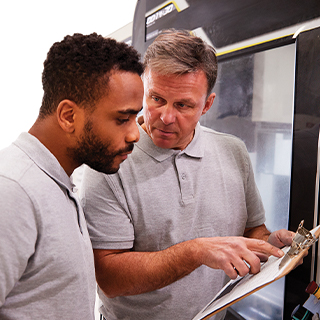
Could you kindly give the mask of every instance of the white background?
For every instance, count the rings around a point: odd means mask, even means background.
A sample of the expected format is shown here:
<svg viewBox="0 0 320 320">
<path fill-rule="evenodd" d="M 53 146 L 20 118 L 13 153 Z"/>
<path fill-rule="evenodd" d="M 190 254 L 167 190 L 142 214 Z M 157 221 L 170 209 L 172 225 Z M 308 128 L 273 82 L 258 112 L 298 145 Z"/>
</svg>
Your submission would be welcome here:
<svg viewBox="0 0 320 320">
<path fill-rule="evenodd" d="M 45 0 L 7 0 L 0 3 L 0 32 L 1 36 L 0 45 L 0 149 L 4 148 L 17 138 L 22 131 L 28 131 L 36 119 L 41 103 L 43 91 L 42 92 L 41 76 L 43 68 L 43 62 L 48 51 L 54 42 L 60 41 L 67 35 L 77 33 L 89 34 L 93 32 L 106 36 L 119 29 L 133 20 L 137 0 L 55 0 L 51 1 Z"/>
</svg>

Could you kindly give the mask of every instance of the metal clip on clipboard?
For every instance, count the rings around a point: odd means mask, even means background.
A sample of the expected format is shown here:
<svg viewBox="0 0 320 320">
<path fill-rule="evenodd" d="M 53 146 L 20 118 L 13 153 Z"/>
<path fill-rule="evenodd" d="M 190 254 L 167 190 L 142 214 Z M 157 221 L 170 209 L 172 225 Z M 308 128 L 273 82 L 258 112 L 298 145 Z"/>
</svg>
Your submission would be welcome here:
<svg viewBox="0 0 320 320">
<path fill-rule="evenodd" d="M 299 225 L 296 233 L 293 239 L 291 246 L 289 250 L 285 255 L 279 265 L 279 269 L 283 267 L 288 261 L 297 255 L 303 250 L 309 247 L 314 243 L 316 242 L 317 238 L 314 237 L 311 232 L 306 229 L 303 227 L 304 221 L 302 220 Z"/>
</svg>

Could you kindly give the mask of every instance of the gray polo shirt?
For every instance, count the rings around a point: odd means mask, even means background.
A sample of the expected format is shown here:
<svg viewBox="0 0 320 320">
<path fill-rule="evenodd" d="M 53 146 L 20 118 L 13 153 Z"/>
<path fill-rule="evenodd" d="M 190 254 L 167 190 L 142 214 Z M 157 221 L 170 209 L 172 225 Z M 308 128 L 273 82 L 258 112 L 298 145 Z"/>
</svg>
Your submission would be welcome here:
<svg viewBox="0 0 320 320">
<path fill-rule="evenodd" d="M 93 255 L 85 220 L 70 179 L 57 160 L 35 137 L 27 133 L 23 133 L 12 145 L 0 152 L 0 310 L 0 319 L 42 319 L 73 319 L 94 320 L 95 285 Z"/>
<path fill-rule="evenodd" d="M 140 139 L 133 152 L 121 166 L 117 174 L 105 175 L 86 168 L 82 190 L 82 199 L 93 248 L 100 249 L 131 249 L 135 251 L 159 251 L 181 242 L 199 237 L 234 236 L 242 236 L 246 227 L 255 227 L 265 222 L 265 215 L 261 199 L 255 183 L 250 160 L 244 143 L 237 138 L 202 127 L 198 124 L 195 131 L 195 136 L 185 150 L 162 149 L 155 146 L 149 136 L 140 128 Z M 162 289 L 139 295 L 108 299 L 101 291 L 99 294 L 104 306 L 101 310 L 108 320 L 123 319 L 185 320 L 193 318 L 211 299 L 223 285 L 225 279 L 223 271 L 201 266 L 189 275 Z"/>
</svg>

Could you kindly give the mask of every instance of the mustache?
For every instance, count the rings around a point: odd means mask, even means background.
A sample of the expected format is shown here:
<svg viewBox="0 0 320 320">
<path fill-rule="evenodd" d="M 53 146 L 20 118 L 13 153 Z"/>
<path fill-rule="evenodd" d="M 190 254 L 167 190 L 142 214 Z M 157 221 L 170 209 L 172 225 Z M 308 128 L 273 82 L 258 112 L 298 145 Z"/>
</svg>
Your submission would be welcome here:
<svg viewBox="0 0 320 320">
<path fill-rule="evenodd" d="M 130 152 L 134 149 L 134 144 L 132 144 L 134 143 L 130 144 L 125 148 L 122 149 L 117 152 L 117 154 L 121 154 L 125 153 Z"/>
</svg>

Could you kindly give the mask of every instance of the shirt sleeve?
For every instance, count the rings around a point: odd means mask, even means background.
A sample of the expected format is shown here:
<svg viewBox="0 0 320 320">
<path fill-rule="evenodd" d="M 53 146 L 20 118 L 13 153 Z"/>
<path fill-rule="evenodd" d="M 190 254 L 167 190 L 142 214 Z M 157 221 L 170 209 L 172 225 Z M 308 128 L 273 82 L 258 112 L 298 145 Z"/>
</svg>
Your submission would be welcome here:
<svg viewBox="0 0 320 320">
<path fill-rule="evenodd" d="M 129 249 L 133 247 L 134 233 L 132 221 L 121 185 L 118 174 L 107 175 L 93 170 L 86 166 L 84 173 L 80 190 L 80 197 L 87 223 L 93 249 Z"/>
<path fill-rule="evenodd" d="M 0 307 L 4 304 L 7 296 L 24 273 L 27 267 L 29 258 L 34 254 L 37 240 L 37 225 L 34 207 L 29 197 L 17 182 L 11 180 L 0 176 L 0 192 L 1 196 L 0 201 Z"/>
<path fill-rule="evenodd" d="M 265 215 L 265 211 L 261 197 L 261 196 L 255 181 L 254 174 L 250 158 L 247 150 L 244 150 L 247 158 L 248 168 L 248 174 L 246 184 L 246 204 L 248 216 L 246 227 L 249 228 L 256 227 L 261 225 L 266 221 Z"/>
</svg>

